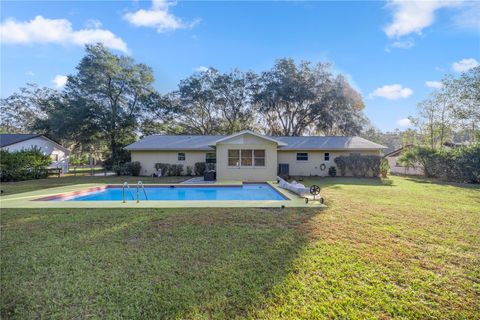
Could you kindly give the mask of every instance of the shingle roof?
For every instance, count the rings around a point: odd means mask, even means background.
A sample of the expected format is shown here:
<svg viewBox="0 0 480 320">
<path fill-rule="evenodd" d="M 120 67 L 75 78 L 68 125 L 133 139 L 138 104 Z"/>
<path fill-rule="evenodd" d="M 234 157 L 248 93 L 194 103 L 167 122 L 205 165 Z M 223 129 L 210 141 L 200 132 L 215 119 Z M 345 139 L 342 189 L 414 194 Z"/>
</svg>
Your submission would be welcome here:
<svg viewBox="0 0 480 320">
<path fill-rule="evenodd" d="M 218 140 L 225 136 L 215 135 L 150 135 L 124 148 L 127 150 L 215 150 L 209 146 L 213 144 Z"/>
<path fill-rule="evenodd" d="M 4 147 L 17 143 L 24 141 L 29 140 L 36 137 L 41 136 L 40 134 L 0 134 L 0 147 Z"/>
<path fill-rule="evenodd" d="M 326 136 L 309 136 L 287 137 L 274 136 L 270 137 L 288 144 L 279 148 L 279 150 L 342 150 L 346 149 L 357 150 L 373 150 L 384 149 L 385 147 L 360 137 Z M 138 150 L 215 150 L 211 146 L 218 140 L 227 136 L 211 135 L 150 135 L 124 148 L 131 151 Z"/>
<path fill-rule="evenodd" d="M 387 148 L 386 147 L 357 136 L 350 137 L 340 136 L 297 136 L 293 137 L 289 136 L 283 137 L 274 137 L 288 145 L 280 148 L 280 150 L 338 150 L 351 149 L 366 150 L 370 149 L 374 150 Z"/>
</svg>

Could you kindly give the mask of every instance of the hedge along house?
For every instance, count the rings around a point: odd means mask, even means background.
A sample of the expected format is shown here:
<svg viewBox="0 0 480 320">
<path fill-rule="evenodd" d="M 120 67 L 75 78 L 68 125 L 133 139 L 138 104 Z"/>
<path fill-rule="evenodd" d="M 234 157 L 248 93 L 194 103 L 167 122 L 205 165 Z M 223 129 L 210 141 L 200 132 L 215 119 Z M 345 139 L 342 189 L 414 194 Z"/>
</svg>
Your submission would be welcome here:
<svg viewBox="0 0 480 320">
<path fill-rule="evenodd" d="M 185 175 L 187 166 L 193 168 L 197 162 L 216 163 L 217 180 L 264 181 L 274 181 L 279 173 L 296 176 L 328 176 L 328 168 L 335 165 L 334 159 L 339 156 L 352 154 L 369 155 L 381 155 L 385 147 L 359 137 L 325 136 L 301 136 L 295 137 L 273 136 L 266 136 L 250 131 L 243 131 L 229 136 L 163 135 L 154 135 L 148 136 L 124 148 L 131 152 L 132 161 L 139 161 L 142 167 L 141 175 L 151 175 L 156 172 L 155 163 L 162 163 L 183 165 Z"/>
</svg>

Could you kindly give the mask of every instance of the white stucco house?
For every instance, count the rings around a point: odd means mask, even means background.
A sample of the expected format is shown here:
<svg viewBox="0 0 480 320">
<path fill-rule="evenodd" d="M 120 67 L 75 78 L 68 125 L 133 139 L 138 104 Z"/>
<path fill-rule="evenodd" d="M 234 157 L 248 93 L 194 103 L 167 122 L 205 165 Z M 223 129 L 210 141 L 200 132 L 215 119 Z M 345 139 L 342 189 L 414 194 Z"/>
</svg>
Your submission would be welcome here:
<svg viewBox="0 0 480 320">
<path fill-rule="evenodd" d="M 47 168 L 61 168 L 63 173 L 68 172 L 69 168 L 68 158 L 69 160 L 69 150 L 63 147 L 63 146 L 41 134 L 0 134 L 0 149 L 12 152 L 24 149 L 30 149 L 34 146 L 39 148 L 46 155 L 50 156 L 52 160 L 51 165 Z"/>
<path fill-rule="evenodd" d="M 399 159 L 403 152 L 407 150 L 413 146 L 411 145 L 407 145 L 403 147 L 395 150 L 385 155 L 384 158 L 388 161 L 390 169 L 390 173 L 394 174 L 407 175 L 424 175 L 424 171 L 422 165 L 419 163 L 412 167 L 408 167 L 399 162 Z"/>
<path fill-rule="evenodd" d="M 141 162 L 141 175 L 151 175 L 156 172 L 155 163 L 182 164 L 185 170 L 188 165 L 193 168 L 196 162 L 216 163 L 217 180 L 236 180 L 257 182 L 275 180 L 279 173 L 295 176 L 327 176 L 329 166 L 335 166 L 334 159 L 339 156 L 354 153 L 365 155 L 382 155 L 383 146 L 359 137 L 327 136 L 299 136 L 295 137 L 277 136 L 266 136 L 250 131 L 244 131 L 228 136 L 206 135 L 150 135 L 126 147 L 131 154 L 131 160 Z"/>
</svg>

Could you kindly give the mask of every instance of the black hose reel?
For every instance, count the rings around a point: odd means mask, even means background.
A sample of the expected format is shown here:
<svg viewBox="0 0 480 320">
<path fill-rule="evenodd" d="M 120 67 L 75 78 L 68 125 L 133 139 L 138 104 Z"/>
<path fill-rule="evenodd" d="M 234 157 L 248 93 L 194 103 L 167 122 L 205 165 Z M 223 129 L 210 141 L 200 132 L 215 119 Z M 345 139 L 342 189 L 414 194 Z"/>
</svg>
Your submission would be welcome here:
<svg viewBox="0 0 480 320">
<path fill-rule="evenodd" d="M 316 196 L 320 194 L 321 188 L 317 185 L 311 185 L 309 189 L 310 194 L 313 195 L 314 199 L 312 200 L 316 200 Z M 323 205 L 324 201 L 324 200 L 321 196 L 320 201 Z M 308 203 L 308 198 L 305 198 L 305 202 Z"/>
</svg>

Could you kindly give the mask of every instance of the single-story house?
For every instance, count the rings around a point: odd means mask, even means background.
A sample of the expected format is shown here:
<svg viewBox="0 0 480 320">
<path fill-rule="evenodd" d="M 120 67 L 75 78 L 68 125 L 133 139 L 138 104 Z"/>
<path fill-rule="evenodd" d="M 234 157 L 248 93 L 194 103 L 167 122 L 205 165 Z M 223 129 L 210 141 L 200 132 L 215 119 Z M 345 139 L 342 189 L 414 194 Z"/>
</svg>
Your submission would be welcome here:
<svg viewBox="0 0 480 320">
<path fill-rule="evenodd" d="M 68 167 L 69 150 L 63 147 L 63 146 L 41 134 L 0 134 L 0 148 L 11 152 L 30 149 L 35 146 L 39 148 L 44 154 L 50 156 L 52 160 L 51 165 L 47 168 L 61 168 L 63 173 L 68 172 L 69 166 Z"/>
<path fill-rule="evenodd" d="M 327 136 L 299 136 L 295 137 L 275 136 L 266 136 L 250 131 L 243 131 L 229 136 L 207 135 L 150 135 L 124 148 L 131 152 L 131 160 L 141 162 L 141 175 L 151 175 L 156 172 L 155 163 L 180 164 L 193 168 L 196 162 L 216 163 L 217 180 L 268 181 L 275 180 L 279 172 L 289 175 L 298 176 L 326 176 L 330 166 L 335 166 L 334 159 L 339 156 L 354 153 L 365 155 L 381 155 L 385 147 L 359 137 Z"/>
<path fill-rule="evenodd" d="M 411 145 L 407 145 L 391 152 L 385 155 L 384 158 L 387 159 L 390 169 L 390 173 L 394 174 L 413 175 L 424 175 L 424 171 L 421 164 L 417 164 L 412 167 L 408 167 L 399 162 L 399 159 L 403 152 L 407 150 L 413 146 Z"/>
</svg>

